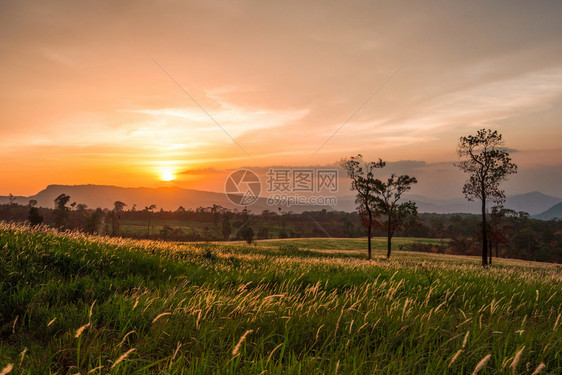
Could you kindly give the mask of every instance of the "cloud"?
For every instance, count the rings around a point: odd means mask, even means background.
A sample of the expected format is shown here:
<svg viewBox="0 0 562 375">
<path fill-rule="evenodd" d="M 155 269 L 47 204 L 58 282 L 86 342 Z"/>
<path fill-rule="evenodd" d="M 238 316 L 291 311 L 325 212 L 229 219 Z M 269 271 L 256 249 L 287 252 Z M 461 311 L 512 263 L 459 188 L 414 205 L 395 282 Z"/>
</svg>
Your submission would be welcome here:
<svg viewBox="0 0 562 375">
<path fill-rule="evenodd" d="M 188 175 L 202 175 L 219 174 L 226 173 L 226 171 L 217 169 L 212 167 L 208 167 L 210 168 L 201 168 L 185 170 L 181 172 L 179 172 L 179 174 Z"/>
</svg>

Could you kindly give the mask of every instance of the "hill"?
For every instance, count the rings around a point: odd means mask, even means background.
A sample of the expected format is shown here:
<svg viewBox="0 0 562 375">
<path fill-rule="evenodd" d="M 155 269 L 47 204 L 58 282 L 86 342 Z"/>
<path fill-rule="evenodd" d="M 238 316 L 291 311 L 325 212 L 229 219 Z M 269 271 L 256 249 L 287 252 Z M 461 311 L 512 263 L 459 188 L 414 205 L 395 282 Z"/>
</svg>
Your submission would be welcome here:
<svg viewBox="0 0 562 375">
<path fill-rule="evenodd" d="M 118 200 L 126 203 L 129 209 L 135 203 L 138 211 L 155 203 L 157 209 L 176 210 L 180 205 L 187 209 L 194 209 L 198 207 L 209 207 L 215 204 L 231 209 L 238 208 L 240 211 L 243 207 L 235 205 L 229 201 L 225 194 L 221 193 L 174 187 L 146 188 L 129 188 L 105 185 L 49 185 L 47 188 L 32 196 L 16 196 L 16 203 L 27 204 L 30 199 L 36 199 L 39 207 L 53 207 L 55 198 L 63 193 L 71 197 L 70 202 L 84 203 L 91 208 L 113 208 L 114 202 Z M 253 212 L 259 213 L 265 210 L 277 210 L 277 208 L 267 204 L 267 200 L 259 197 L 257 202 L 247 208 Z M 299 213 L 303 211 L 329 209 L 329 206 L 319 206 L 301 205 L 291 207 L 290 210 Z M 0 197 L 0 203 L 8 203 L 8 197 Z"/>
<path fill-rule="evenodd" d="M 535 218 L 541 220 L 547 220 L 556 219 L 554 218 L 562 219 L 562 202 L 553 206 L 547 210 L 537 215 L 533 216 Z"/>
</svg>

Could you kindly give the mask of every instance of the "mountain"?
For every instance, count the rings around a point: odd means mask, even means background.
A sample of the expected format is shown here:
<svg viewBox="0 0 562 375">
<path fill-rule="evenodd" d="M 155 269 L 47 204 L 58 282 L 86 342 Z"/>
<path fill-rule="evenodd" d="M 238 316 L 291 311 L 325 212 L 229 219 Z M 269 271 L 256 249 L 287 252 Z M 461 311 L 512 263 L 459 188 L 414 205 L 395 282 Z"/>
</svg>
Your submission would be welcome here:
<svg viewBox="0 0 562 375">
<path fill-rule="evenodd" d="M 215 204 L 232 209 L 236 208 L 240 210 L 244 208 L 230 202 L 224 193 L 212 192 L 174 187 L 146 188 L 128 188 L 104 185 L 49 185 L 47 188 L 32 196 L 15 196 L 15 203 L 26 205 L 30 199 L 35 199 L 40 207 L 54 208 L 54 199 L 61 194 L 66 194 L 71 197 L 70 202 L 86 204 L 90 209 L 99 207 L 112 209 L 115 201 L 121 201 L 127 204 L 127 209 L 135 204 L 138 211 L 155 203 L 157 209 L 176 210 L 180 205 L 187 209 L 194 209 L 198 207 L 209 207 Z M 278 207 L 269 205 L 266 198 L 258 198 L 258 200 L 246 208 L 255 213 L 260 213 L 264 210 L 273 210 L 277 211 Z M 283 207 L 283 211 L 292 211 L 296 213 L 313 210 L 332 209 L 328 206 L 321 206 L 301 205 L 299 206 Z M 8 197 L 0 197 L 0 204 L 8 204 Z"/>
<path fill-rule="evenodd" d="M 242 209 L 243 207 L 235 205 L 229 201 L 225 194 L 221 193 L 173 187 L 147 188 L 127 188 L 103 185 L 51 185 L 33 196 L 15 196 L 16 203 L 27 204 L 30 199 L 36 199 L 40 207 L 54 207 L 54 199 L 63 192 L 71 197 L 70 202 L 84 203 L 91 208 L 113 208 L 113 203 L 118 200 L 126 203 L 129 209 L 135 203 L 140 210 L 155 203 L 158 209 L 175 210 L 180 206 L 186 208 L 208 207 L 216 204 L 231 209 L 235 208 Z M 465 198 L 443 199 L 433 199 L 418 195 L 410 194 L 403 197 L 417 203 L 419 212 L 438 213 L 479 213 L 480 207 L 479 202 L 468 202 Z M 562 199 L 546 195 L 539 192 L 532 192 L 524 194 L 508 196 L 504 206 L 515 211 L 525 211 L 532 215 L 540 214 L 562 201 Z M 291 211 L 297 213 L 325 209 L 334 209 L 346 211 L 355 211 L 355 196 L 348 195 L 338 197 L 338 203 L 335 207 L 312 205 L 301 205 L 282 208 L 284 212 Z M 251 212 L 258 213 L 264 210 L 270 210 L 277 211 L 278 207 L 269 205 L 266 198 L 260 197 L 255 203 L 247 207 Z M 8 197 L 0 197 L 0 204 L 8 202 Z"/>
<path fill-rule="evenodd" d="M 432 213 L 471 213 L 476 214 L 480 213 L 480 201 L 470 202 L 461 197 L 450 199 L 435 199 L 413 194 L 405 194 L 404 199 L 413 201 L 417 204 L 419 212 Z M 508 196 L 503 206 L 516 211 L 523 211 L 533 215 L 543 212 L 554 205 L 562 201 L 562 199 L 546 195 L 539 192 L 530 192 L 530 193 Z M 338 198 L 338 205 L 337 209 L 350 211 L 355 209 L 355 198 L 346 196 Z M 488 209 L 494 205 L 488 203 Z"/>
<path fill-rule="evenodd" d="M 527 212 L 532 215 L 538 214 L 561 202 L 562 202 L 562 199 L 557 197 L 549 196 L 539 192 L 531 192 L 524 194 L 509 196 L 504 206 L 510 209 Z"/>
<path fill-rule="evenodd" d="M 550 220 L 555 218 L 562 219 L 562 202 L 553 206 L 547 210 L 537 215 L 534 215 L 533 218 L 541 220 Z"/>
</svg>

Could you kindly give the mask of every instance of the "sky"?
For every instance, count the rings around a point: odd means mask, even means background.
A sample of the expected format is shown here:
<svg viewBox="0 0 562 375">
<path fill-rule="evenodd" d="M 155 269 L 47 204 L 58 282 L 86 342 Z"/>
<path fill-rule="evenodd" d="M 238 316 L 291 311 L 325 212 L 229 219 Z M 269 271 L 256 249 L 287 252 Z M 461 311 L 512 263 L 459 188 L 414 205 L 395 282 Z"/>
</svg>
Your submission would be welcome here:
<svg viewBox="0 0 562 375">
<path fill-rule="evenodd" d="M 228 172 L 242 167 L 265 168 L 272 166 L 329 166 L 344 158 L 360 153 L 369 161 L 381 158 L 419 178 L 413 193 L 442 198 L 460 197 L 465 176 L 454 165 L 459 138 L 485 127 L 499 130 L 520 170 L 505 185 L 508 195 L 536 191 L 562 197 L 562 3 L 558 1 L 482 1 L 460 2 L 438 1 L 173 1 L 4 1 L 0 2 L 0 195 L 33 195 L 50 184 L 104 184 L 129 187 L 175 186 L 221 192 Z"/>
</svg>

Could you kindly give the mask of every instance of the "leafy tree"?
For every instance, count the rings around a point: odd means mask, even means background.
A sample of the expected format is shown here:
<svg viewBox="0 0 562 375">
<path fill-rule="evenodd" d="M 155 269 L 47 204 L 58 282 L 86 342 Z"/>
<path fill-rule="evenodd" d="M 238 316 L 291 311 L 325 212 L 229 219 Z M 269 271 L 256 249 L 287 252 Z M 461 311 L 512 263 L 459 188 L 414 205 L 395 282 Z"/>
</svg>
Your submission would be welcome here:
<svg viewBox="0 0 562 375">
<path fill-rule="evenodd" d="M 77 211 L 82 213 L 85 212 L 88 206 L 85 204 L 81 203 L 76 205 L 76 209 Z"/>
<path fill-rule="evenodd" d="M 42 214 L 41 216 L 37 207 L 34 207 L 37 205 L 37 201 L 33 199 L 29 201 L 29 209 L 28 220 L 32 226 L 40 225 L 43 221 L 43 217 Z"/>
<path fill-rule="evenodd" d="M 125 203 L 121 201 L 115 201 L 114 204 L 114 208 L 111 214 L 112 220 L 112 232 L 113 236 L 119 236 L 120 228 L 120 222 L 119 224 L 120 217 L 120 213 L 124 211 Z"/>
<path fill-rule="evenodd" d="M 510 229 L 506 222 L 507 218 L 518 216 L 515 210 L 507 209 L 500 205 L 492 207 L 491 211 L 488 236 L 489 246 L 489 264 L 492 264 L 492 251 L 495 247 L 496 258 L 499 258 L 499 245 L 508 243 L 507 233 L 508 233 Z"/>
<path fill-rule="evenodd" d="M 368 240 L 368 259 L 372 259 L 372 246 L 371 244 L 372 232 L 375 221 L 376 212 L 373 206 L 374 202 L 374 198 L 373 194 L 377 186 L 376 180 L 374 177 L 374 170 L 378 168 L 382 168 L 387 164 L 380 159 L 378 162 L 363 162 L 361 153 L 356 156 L 342 160 L 339 165 L 344 168 L 351 181 L 351 190 L 358 192 L 356 196 L 357 210 L 361 216 L 363 225 L 366 227 Z"/>
<path fill-rule="evenodd" d="M 389 179 L 387 184 L 381 182 L 380 187 L 375 198 L 376 204 L 376 212 L 387 219 L 378 224 L 385 230 L 387 237 L 387 258 L 391 257 L 391 241 L 396 231 L 412 225 L 416 222 L 417 212 L 417 208 L 414 202 L 410 201 L 402 203 L 398 203 L 402 193 L 410 189 L 410 185 L 417 182 L 416 178 L 405 175 L 401 176 L 396 180 L 391 181 L 393 178 Z"/>
<path fill-rule="evenodd" d="M 510 174 L 516 173 L 517 169 L 516 164 L 512 163 L 509 154 L 503 146 L 502 135 L 495 130 L 485 129 L 479 129 L 476 135 L 461 136 L 457 151 L 459 156 L 462 160 L 455 165 L 470 176 L 463 186 L 463 192 L 468 201 L 481 200 L 482 228 L 482 264 L 485 268 L 488 263 L 488 243 L 486 209 L 486 204 L 490 200 L 498 204 L 505 202 L 505 192 L 499 188 L 499 184 Z"/>
<path fill-rule="evenodd" d="M 96 209 L 96 210 L 91 213 L 87 220 L 84 228 L 87 233 L 93 234 L 97 232 L 100 225 L 102 221 L 104 216 L 104 211 L 99 208 Z"/>
<path fill-rule="evenodd" d="M 229 215 L 228 214 L 224 214 L 223 216 L 222 225 L 222 232 L 223 238 L 225 241 L 228 240 L 232 232 L 232 227 L 229 219 Z"/>
<path fill-rule="evenodd" d="M 251 227 L 247 227 L 242 230 L 242 236 L 245 241 L 250 245 L 253 241 L 254 237 L 254 232 L 252 228 Z"/>
<path fill-rule="evenodd" d="M 54 201 L 55 205 L 54 215 L 55 213 L 55 228 L 62 229 L 69 214 L 69 207 L 66 206 L 70 199 L 70 196 L 64 194 L 60 194 Z"/>
</svg>

